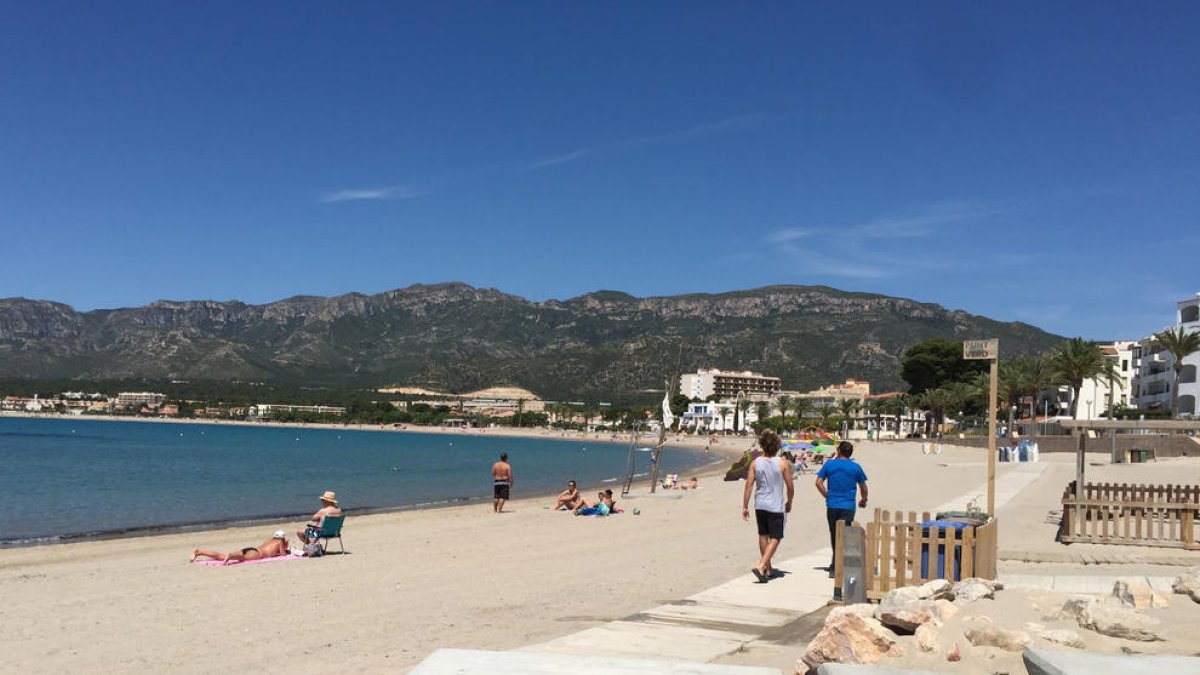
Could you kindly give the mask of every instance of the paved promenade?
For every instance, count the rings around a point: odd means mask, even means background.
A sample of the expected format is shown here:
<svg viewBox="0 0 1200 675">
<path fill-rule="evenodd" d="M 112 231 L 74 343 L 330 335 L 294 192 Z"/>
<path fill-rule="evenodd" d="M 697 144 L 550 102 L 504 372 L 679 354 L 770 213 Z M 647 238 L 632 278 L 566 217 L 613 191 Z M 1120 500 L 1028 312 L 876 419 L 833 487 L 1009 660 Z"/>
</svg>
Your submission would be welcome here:
<svg viewBox="0 0 1200 675">
<path fill-rule="evenodd" d="M 523 647 L 521 651 L 547 653 L 677 660 L 707 663 L 742 649 L 773 649 L 780 640 L 798 628 L 805 616 L 827 605 L 832 597 L 832 581 L 824 569 L 831 557 L 831 550 L 826 547 L 788 560 L 778 561 L 776 567 L 787 574 L 766 584 L 756 584 L 748 574 L 676 602 L 651 608 L 632 616 L 546 642 Z M 1045 464 L 1018 464 L 996 479 L 996 506 L 1001 507 L 1043 474 Z M 984 483 L 929 511 L 962 510 L 973 499 L 986 504 L 986 487 Z"/>
</svg>

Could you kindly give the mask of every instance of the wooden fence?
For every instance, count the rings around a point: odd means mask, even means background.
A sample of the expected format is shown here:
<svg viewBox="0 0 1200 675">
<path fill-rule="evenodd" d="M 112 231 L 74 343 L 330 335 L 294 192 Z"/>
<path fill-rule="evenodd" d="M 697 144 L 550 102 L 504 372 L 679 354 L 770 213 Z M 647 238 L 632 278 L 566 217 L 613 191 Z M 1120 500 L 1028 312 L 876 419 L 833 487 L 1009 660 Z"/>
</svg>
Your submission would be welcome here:
<svg viewBox="0 0 1200 675">
<path fill-rule="evenodd" d="M 1108 483 L 1085 483 L 1081 497 L 1075 496 L 1075 482 L 1071 482 L 1064 491 L 1061 541 L 1065 543 L 1097 543 L 1165 547 L 1198 550 L 1196 526 L 1197 512 L 1200 508 L 1200 486 L 1178 485 L 1136 485 Z"/>
<path fill-rule="evenodd" d="M 869 599 L 878 600 L 889 591 L 899 587 L 922 584 L 934 579 L 944 578 L 952 581 L 974 577 L 996 579 L 997 523 L 994 519 L 985 525 L 960 529 L 935 527 L 925 528 L 920 523 L 931 520 L 930 514 L 924 511 L 918 519 L 916 512 L 887 512 L 875 508 L 873 521 L 861 526 L 856 522 L 851 525 L 865 529 L 866 594 Z M 839 527 L 837 534 L 838 553 L 835 557 L 835 588 L 841 588 L 843 575 L 841 532 Z"/>
</svg>

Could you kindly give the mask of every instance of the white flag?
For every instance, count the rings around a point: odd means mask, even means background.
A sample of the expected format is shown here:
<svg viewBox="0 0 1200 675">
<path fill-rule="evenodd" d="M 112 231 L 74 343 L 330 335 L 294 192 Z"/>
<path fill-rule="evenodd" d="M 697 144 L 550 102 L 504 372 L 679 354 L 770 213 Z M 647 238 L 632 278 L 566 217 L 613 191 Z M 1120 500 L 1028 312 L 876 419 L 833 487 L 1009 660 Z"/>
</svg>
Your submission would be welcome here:
<svg viewBox="0 0 1200 675">
<path fill-rule="evenodd" d="M 674 421 L 674 417 L 671 412 L 670 408 L 669 391 L 664 394 L 662 406 L 663 415 L 662 420 L 664 428 L 670 429 Z"/>
</svg>

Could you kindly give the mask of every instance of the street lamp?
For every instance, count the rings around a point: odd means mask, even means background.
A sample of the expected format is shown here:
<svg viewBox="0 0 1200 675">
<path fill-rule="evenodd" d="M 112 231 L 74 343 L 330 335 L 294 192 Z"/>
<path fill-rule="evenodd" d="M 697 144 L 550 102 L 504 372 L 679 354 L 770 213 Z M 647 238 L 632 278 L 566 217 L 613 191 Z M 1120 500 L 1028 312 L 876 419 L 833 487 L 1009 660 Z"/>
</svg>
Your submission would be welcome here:
<svg viewBox="0 0 1200 675">
<path fill-rule="evenodd" d="M 1087 406 L 1088 410 L 1088 415 L 1087 419 L 1090 420 L 1092 419 L 1092 408 L 1093 400 L 1086 400 L 1085 402 Z"/>
</svg>

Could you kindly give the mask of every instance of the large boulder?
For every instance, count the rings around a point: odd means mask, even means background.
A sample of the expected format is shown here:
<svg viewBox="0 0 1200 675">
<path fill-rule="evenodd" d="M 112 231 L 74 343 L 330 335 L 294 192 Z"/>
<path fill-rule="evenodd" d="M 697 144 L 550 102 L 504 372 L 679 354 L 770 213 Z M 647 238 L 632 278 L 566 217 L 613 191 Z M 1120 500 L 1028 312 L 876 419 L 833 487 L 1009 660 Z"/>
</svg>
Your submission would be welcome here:
<svg viewBox="0 0 1200 675">
<path fill-rule="evenodd" d="M 1085 605 L 1078 619 L 1080 626 L 1101 634 L 1121 639 L 1147 642 L 1164 640 L 1155 631 L 1161 622 L 1132 608 L 1124 606 L 1114 601 L 1092 602 Z"/>
<path fill-rule="evenodd" d="M 1168 607 L 1170 603 L 1166 595 L 1155 590 L 1147 584 L 1138 582 L 1116 581 L 1112 591 L 1112 596 L 1118 600 L 1123 605 L 1137 609 L 1158 608 Z"/>
<path fill-rule="evenodd" d="M 1192 568 L 1177 577 L 1173 582 L 1172 589 L 1176 594 L 1188 595 L 1195 602 L 1200 603 L 1200 568 Z"/>
<path fill-rule="evenodd" d="M 999 628 L 995 627 L 986 627 L 977 629 L 970 629 L 965 632 L 965 636 L 971 644 L 978 647 L 987 646 L 1015 652 L 1021 651 L 1033 643 L 1031 637 L 1026 631 Z"/>
<path fill-rule="evenodd" d="M 847 664 L 874 664 L 884 656 L 893 657 L 903 656 L 904 650 L 897 642 L 894 635 L 874 619 L 864 618 L 848 611 L 827 617 L 823 628 L 808 645 L 797 666 L 798 672 L 806 672 L 828 662 Z"/>
</svg>

